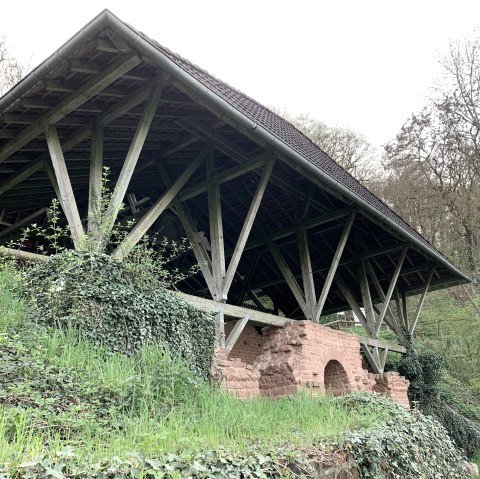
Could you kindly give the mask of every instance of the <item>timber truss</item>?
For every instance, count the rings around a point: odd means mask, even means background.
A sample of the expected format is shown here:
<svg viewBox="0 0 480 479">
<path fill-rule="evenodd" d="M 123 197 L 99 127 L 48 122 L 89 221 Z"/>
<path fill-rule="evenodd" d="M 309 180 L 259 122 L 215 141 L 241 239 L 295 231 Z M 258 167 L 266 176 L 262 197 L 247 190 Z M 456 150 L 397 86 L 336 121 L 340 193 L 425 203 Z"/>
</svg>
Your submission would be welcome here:
<svg viewBox="0 0 480 479">
<path fill-rule="evenodd" d="M 217 342 L 231 349 L 247 322 L 280 326 L 288 320 L 305 319 L 318 322 L 323 315 L 353 309 L 366 333 L 360 343 L 375 372 L 383 371 L 387 351 L 405 352 L 406 339 L 413 334 L 427 292 L 470 280 L 383 203 L 357 182 L 287 122 L 249 98 L 151 40 L 105 10 L 0 101 L 0 243 L 17 239 L 25 226 L 48 221 L 52 197 L 58 198 L 72 237 L 71 246 L 77 249 L 106 250 L 121 261 L 143 237 L 156 234 L 176 241 L 186 236 L 193 247 L 172 266 L 186 270 L 196 262 L 200 272 L 178 284 L 187 299 L 217 313 Z M 116 222 L 128 225 L 133 218 L 135 222 L 114 250 L 109 246 Z M 392 329 L 399 344 L 388 344 L 378 338 L 382 327 Z M 18 255 L 31 258 L 39 239 L 34 237 Z M 106 196 L 102 187 L 104 167 L 108 167 L 112 193 Z M 224 319 L 239 319 L 229 338 L 224 338 Z M 418 305 L 411 310 L 408 301 L 420 294 Z"/>
</svg>

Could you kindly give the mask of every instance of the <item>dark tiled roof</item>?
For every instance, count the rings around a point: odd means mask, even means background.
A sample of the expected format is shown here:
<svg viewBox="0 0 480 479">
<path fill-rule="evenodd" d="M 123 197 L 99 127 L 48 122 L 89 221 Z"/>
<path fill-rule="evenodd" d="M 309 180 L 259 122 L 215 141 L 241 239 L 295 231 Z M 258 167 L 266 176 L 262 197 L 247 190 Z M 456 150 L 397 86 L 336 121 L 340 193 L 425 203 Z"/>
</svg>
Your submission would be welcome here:
<svg viewBox="0 0 480 479">
<path fill-rule="evenodd" d="M 415 237 L 429 249 L 449 260 L 421 235 L 380 199 L 361 184 L 293 125 L 269 109 L 235 88 L 220 80 L 188 60 L 168 49 L 146 35 L 130 26 L 134 30 L 147 41 L 153 45 L 178 66 L 250 119 L 263 127 L 322 171 L 340 183 L 360 198 L 368 203 L 384 216 L 392 220 L 407 233 Z"/>
</svg>

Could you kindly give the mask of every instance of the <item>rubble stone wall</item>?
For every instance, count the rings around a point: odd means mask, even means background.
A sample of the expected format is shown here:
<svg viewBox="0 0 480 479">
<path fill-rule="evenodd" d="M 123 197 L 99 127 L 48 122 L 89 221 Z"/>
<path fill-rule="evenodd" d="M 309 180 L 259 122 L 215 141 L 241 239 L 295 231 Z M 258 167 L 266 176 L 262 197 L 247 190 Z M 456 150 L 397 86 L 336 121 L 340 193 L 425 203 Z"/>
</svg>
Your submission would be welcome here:
<svg viewBox="0 0 480 479">
<path fill-rule="evenodd" d="M 308 321 L 292 321 L 282 328 L 267 327 L 260 330 L 250 325 L 246 326 L 230 353 L 226 350 L 217 350 L 217 372 L 226 388 L 242 398 L 260 395 L 274 397 L 297 392 L 301 387 L 306 386 L 319 393 L 325 393 L 328 389 L 335 395 L 361 390 L 375 391 L 388 396 L 408 406 L 408 381 L 397 373 L 372 374 L 363 368 L 358 337 L 354 334 L 339 331 Z M 234 321 L 226 323 L 226 336 L 230 332 L 234 325 Z"/>
</svg>

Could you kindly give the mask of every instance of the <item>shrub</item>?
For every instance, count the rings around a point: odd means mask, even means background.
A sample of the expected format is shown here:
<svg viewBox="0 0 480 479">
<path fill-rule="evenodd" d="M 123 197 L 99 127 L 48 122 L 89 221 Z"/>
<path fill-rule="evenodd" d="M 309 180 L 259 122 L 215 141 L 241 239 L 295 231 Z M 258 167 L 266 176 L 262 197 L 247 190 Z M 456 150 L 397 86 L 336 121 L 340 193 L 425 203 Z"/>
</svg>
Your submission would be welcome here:
<svg viewBox="0 0 480 479">
<path fill-rule="evenodd" d="M 144 261 L 138 261 L 138 256 L 133 256 L 134 260 L 119 262 L 102 253 L 84 253 L 67 250 L 51 257 L 47 261 L 29 266 L 24 273 L 25 291 L 29 301 L 29 315 L 37 322 L 60 328 L 74 328 L 93 344 L 102 345 L 113 351 L 131 354 L 147 343 L 167 343 L 172 353 L 181 357 L 203 378 L 209 378 L 214 345 L 214 320 L 211 314 L 198 309 L 179 299 L 166 289 L 166 275 L 161 273 L 162 269 L 147 255 Z"/>
<path fill-rule="evenodd" d="M 428 351 L 418 353 L 411 349 L 399 362 L 396 367 L 399 373 L 406 377 L 410 382 L 408 395 L 411 402 L 416 403 L 422 412 L 435 418 L 444 426 L 450 437 L 459 448 L 463 449 L 470 458 L 480 450 L 480 428 L 472 421 L 448 405 L 441 397 L 441 384 L 444 359 L 440 354 Z"/>
</svg>

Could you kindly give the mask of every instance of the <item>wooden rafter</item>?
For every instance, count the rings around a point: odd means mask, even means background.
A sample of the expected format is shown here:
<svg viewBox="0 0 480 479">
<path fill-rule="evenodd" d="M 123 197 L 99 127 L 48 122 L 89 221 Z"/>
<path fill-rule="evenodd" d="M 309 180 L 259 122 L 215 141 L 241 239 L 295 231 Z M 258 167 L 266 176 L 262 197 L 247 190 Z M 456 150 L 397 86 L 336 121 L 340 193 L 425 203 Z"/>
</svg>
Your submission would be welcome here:
<svg viewBox="0 0 480 479">
<path fill-rule="evenodd" d="M 73 93 L 68 96 L 39 118 L 32 124 L 22 131 L 13 139 L 6 144 L 0 151 L 0 164 L 4 161 L 16 151 L 38 136 L 48 125 L 52 125 L 73 111 L 80 105 L 84 103 L 100 91 L 138 64 L 140 60 L 138 56 L 131 54 L 127 54 L 119 57 L 102 71 L 99 75 L 93 78 Z"/>
</svg>

